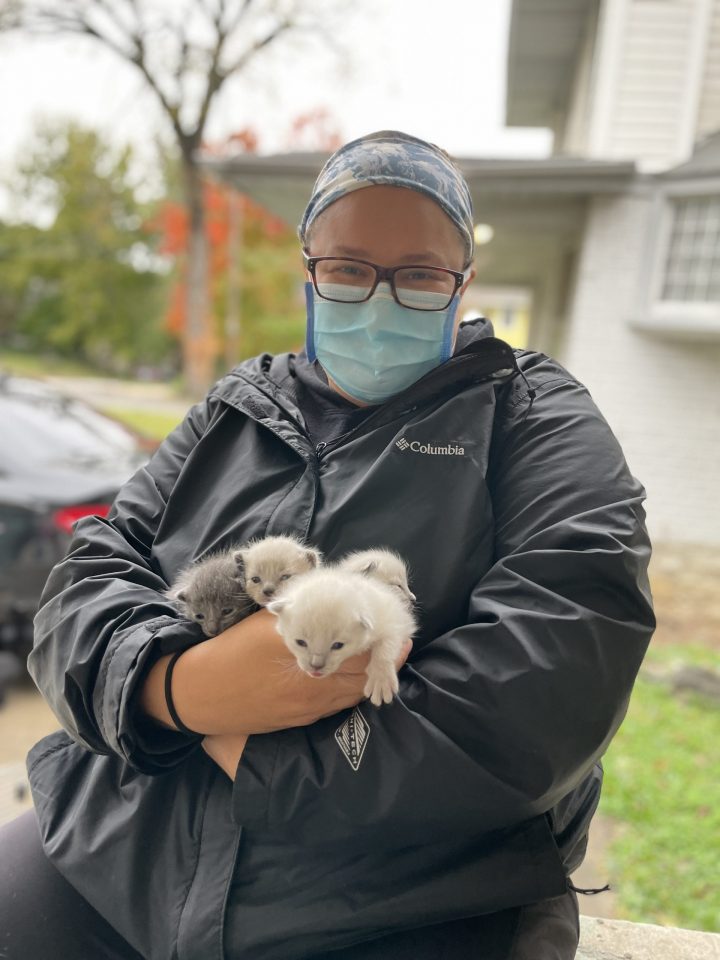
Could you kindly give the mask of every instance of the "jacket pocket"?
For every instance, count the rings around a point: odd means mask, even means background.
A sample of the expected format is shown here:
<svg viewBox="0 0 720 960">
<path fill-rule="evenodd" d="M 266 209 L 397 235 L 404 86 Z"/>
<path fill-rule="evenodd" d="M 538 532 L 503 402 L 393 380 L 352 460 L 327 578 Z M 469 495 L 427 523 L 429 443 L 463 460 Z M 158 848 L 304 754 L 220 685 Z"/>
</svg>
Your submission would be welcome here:
<svg viewBox="0 0 720 960">
<path fill-rule="evenodd" d="M 587 847 L 589 826 L 599 804 L 603 778 L 603 769 L 600 761 L 596 761 L 593 768 L 585 779 L 572 791 L 545 814 L 567 874 L 572 874 L 583 861 Z"/>
</svg>

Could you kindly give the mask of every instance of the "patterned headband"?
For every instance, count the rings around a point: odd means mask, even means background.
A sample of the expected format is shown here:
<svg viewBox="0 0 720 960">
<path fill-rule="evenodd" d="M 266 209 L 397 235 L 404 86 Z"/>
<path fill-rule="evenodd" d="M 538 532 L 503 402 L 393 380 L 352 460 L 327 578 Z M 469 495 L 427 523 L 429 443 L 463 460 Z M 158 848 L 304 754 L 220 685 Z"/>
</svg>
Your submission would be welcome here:
<svg viewBox="0 0 720 960">
<path fill-rule="evenodd" d="M 373 185 L 384 185 L 405 187 L 424 193 L 437 202 L 457 227 L 465 243 L 466 265 L 472 260 L 474 246 L 472 201 L 469 189 L 462 173 L 444 150 L 431 143 L 401 132 L 385 130 L 369 134 L 346 144 L 330 157 L 320 172 L 298 230 L 301 241 L 305 246 L 308 231 L 315 219 L 332 203 L 352 191 Z"/>
</svg>

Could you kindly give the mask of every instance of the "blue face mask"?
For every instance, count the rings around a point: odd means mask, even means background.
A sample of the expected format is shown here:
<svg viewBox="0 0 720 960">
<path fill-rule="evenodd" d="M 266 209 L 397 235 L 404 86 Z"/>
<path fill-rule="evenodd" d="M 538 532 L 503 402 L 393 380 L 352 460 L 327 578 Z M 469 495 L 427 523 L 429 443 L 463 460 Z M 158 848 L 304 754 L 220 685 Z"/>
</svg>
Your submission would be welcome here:
<svg viewBox="0 0 720 960">
<path fill-rule="evenodd" d="M 441 310 L 427 309 L 439 295 L 430 293 L 413 294 L 422 310 L 403 307 L 394 300 L 388 284 L 382 283 L 370 299 L 361 303 L 342 303 L 326 300 L 317 295 L 309 281 L 306 285 L 307 323 L 306 351 L 310 361 L 317 359 L 336 384 L 351 397 L 370 404 L 377 404 L 400 392 L 447 359 L 452 355 L 455 317 L 460 298 L 457 294 L 447 308 Z"/>
</svg>

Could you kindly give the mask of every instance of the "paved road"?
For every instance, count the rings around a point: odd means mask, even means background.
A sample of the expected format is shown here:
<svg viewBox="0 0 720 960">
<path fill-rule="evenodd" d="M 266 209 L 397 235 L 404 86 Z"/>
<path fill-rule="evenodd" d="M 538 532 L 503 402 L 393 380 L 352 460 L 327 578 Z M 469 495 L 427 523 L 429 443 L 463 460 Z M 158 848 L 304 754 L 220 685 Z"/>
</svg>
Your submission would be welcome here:
<svg viewBox="0 0 720 960">
<path fill-rule="evenodd" d="M 58 728 L 58 722 L 42 698 L 29 682 L 10 691 L 4 705 L 0 709 L 0 824 L 7 821 L 32 806 L 25 774 L 25 758 L 30 748 L 41 738 Z"/>
</svg>

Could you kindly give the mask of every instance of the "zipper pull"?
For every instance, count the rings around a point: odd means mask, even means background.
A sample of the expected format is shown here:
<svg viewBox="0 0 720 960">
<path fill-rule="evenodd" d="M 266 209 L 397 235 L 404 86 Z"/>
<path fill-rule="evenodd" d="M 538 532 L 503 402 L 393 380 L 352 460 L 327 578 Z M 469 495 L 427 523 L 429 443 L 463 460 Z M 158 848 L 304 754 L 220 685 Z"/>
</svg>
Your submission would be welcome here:
<svg viewBox="0 0 720 960">
<path fill-rule="evenodd" d="M 326 442 L 321 442 L 317 444 L 315 452 L 316 452 L 316 456 L 318 456 L 319 457 L 327 445 Z"/>
</svg>

